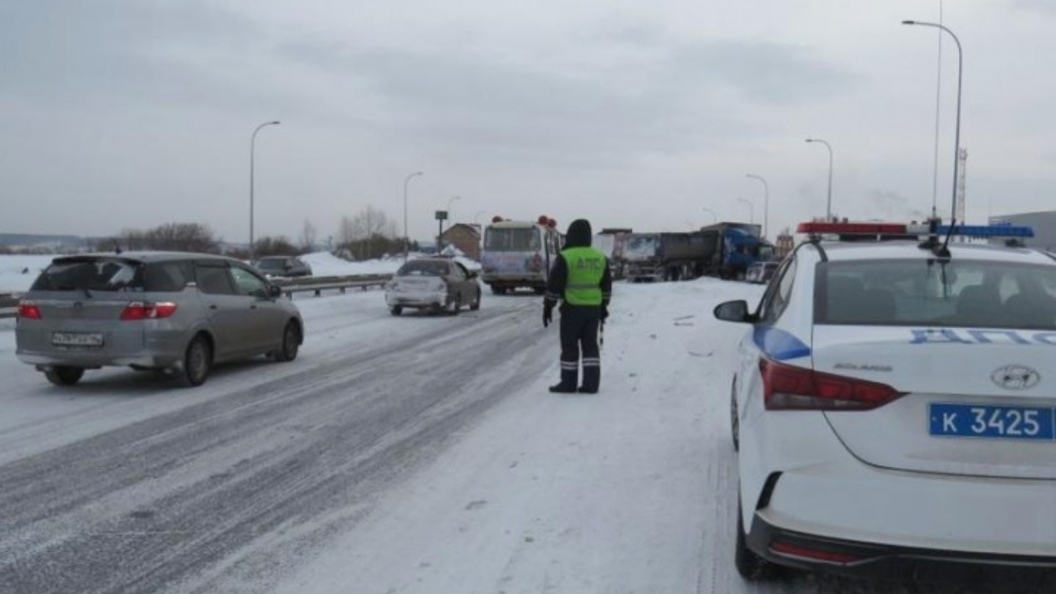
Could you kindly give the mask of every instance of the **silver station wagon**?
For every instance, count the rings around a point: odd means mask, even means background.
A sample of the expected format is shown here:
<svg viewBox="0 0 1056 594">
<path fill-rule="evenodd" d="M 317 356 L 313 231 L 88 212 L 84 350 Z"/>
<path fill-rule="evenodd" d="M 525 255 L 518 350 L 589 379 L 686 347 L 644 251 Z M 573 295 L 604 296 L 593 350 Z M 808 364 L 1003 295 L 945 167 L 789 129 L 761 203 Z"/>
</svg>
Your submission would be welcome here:
<svg viewBox="0 0 1056 594">
<path fill-rule="evenodd" d="M 303 321 L 297 307 L 254 269 L 234 259 L 206 254 L 159 252 L 128 252 L 57 257 L 41 274 L 19 304 L 16 331 L 16 354 L 20 361 L 33 365 L 56 385 L 74 385 L 81 379 L 86 369 L 125 365 L 134 369 L 164 371 L 188 387 L 203 384 L 214 364 L 266 354 L 278 361 L 295 360 L 304 335 Z"/>
</svg>

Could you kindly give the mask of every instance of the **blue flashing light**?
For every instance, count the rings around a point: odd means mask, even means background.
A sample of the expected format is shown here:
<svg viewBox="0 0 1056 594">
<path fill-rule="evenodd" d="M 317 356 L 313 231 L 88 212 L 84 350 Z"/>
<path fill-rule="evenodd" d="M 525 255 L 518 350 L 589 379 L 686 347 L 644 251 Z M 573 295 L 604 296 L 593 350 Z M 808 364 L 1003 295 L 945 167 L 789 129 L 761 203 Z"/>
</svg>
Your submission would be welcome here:
<svg viewBox="0 0 1056 594">
<path fill-rule="evenodd" d="M 1016 226 L 1004 224 L 997 225 L 955 225 L 952 234 L 959 236 L 980 238 L 1009 237 L 1029 238 L 1034 236 L 1033 228 L 1028 226 Z M 950 232 L 950 225 L 939 225 L 936 233 L 943 236 Z"/>
</svg>

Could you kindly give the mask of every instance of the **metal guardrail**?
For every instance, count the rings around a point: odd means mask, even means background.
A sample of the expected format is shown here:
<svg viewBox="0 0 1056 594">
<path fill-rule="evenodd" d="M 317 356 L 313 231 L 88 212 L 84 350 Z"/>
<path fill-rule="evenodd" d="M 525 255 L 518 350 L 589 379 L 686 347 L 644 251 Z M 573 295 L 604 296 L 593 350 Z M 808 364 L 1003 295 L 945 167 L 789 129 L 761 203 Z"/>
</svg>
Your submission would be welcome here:
<svg viewBox="0 0 1056 594">
<path fill-rule="evenodd" d="M 343 294 L 349 289 L 357 288 L 362 290 L 366 290 L 373 287 L 383 287 L 392 277 L 391 273 L 382 275 L 367 275 L 293 278 L 289 279 L 272 279 L 272 283 L 282 288 L 285 295 L 292 299 L 294 294 L 311 292 L 320 297 L 322 291 L 336 290 Z M 0 319 L 16 317 L 18 298 L 11 294 L 0 294 Z"/>
<path fill-rule="evenodd" d="M 382 275 L 366 275 L 323 277 L 306 277 L 294 279 L 273 279 L 272 283 L 282 288 L 287 297 L 292 298 L 295 293 L 314 292 L 315 296 L 320 296 L 323 290 L 337 290 L 345 294 L 349 288 L 356 288 L 366 290 L 372 287 L 381 287 L 391 280 L 392 274 L 384 274 Z"/>
</svg>

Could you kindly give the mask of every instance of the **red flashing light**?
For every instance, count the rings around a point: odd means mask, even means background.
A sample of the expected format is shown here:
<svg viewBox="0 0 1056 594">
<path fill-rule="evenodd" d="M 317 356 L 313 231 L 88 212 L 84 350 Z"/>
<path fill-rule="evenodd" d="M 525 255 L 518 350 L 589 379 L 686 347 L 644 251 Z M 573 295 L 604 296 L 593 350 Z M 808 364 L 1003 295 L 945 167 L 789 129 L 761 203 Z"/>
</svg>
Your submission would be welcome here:
<svg viewBox="0 0 1056 594">
<path fill-rule="evenodd" d="M 888 234 L 904 234 L 908 233 L 907 225 L 899 223 L 848 223 L 826 222 L 804 222 L 797 226 L 797 233 L 814 234 L 861 234 L 865 235 Z"/>
<path fill-rule="evenodd" d="M 42 314 L 39 306 L 31 302 L 25 301 L 19 303 L 17 315 L 21 318 L 28 319 L 42 319 Z"/>
<path fill-rule="evenodd" d="M 492 223 L 499 223 L 504 221 L 502 220 L 504 220 L 502 216 L 497 215 L 492 217 Z"/>
<path fill-rule="evenodd" d="M 177 311 L 177 304 L 170 302 L 147 303 L 145 302 L 133 302 L 128 304 L 121 314 L 120 319 L 124 321 L 132 321 L 150 319 L 161 319 L 171 317 Z"/>
<path fill-rule="evenodd" d="M 833 410 L 858 411 L 875 409 L 900 398 L 903 394 L 888 385 L 844 376 L 840 376 L 787 365 L 764 359 L 759 364 L 764 386 L 764 405 L 767 410 Z"/>
<path fill-rule="evenodd" d="M 548 227 L 553 229 L 557 227 L 557 222 L 556 220 L 552 218 L 548 220 L 547 225 Z"/>
<path fill-rule="evenodd" d="M 550 219 L 545 215 L 541 215 L 537 220 L 538 224 L 545 226 L 547 225 Z"/>
</svg>

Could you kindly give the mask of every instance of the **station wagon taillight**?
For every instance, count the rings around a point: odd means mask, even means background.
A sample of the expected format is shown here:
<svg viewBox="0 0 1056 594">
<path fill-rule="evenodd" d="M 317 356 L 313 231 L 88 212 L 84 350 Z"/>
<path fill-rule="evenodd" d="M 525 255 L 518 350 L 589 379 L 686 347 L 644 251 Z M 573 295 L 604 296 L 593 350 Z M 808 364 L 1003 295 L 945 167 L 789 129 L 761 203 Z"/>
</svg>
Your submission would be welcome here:
<svg viewBox="0 0 1056 594">
<path fill-rule="evenodd" d="M 120 319 L 127 321 L 168 318 L 174 314 L 177 309 L 177 304 L 170 302 L 133 302 L 128 304 L 122 313 Z"/>
<path fill-rule="evenodd" d="M 893 401 L 904 395 L 888 385 L 791 366 L 764 359 L 759 364 L 764 386 L 764 405 L 767 410 L 872 410 Z"/>
<path fill-rule="evenodd" d="M 28 319 L 42 319 L 42 314 L 39 306 L 31 302 L 25 301 L 19 303 L 17 315 L 21 318 Z"/>
</svg>

